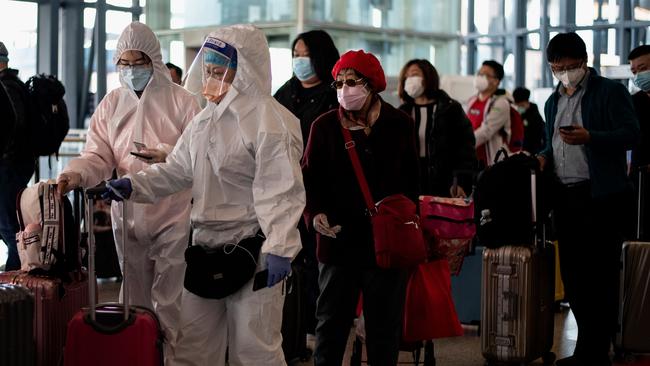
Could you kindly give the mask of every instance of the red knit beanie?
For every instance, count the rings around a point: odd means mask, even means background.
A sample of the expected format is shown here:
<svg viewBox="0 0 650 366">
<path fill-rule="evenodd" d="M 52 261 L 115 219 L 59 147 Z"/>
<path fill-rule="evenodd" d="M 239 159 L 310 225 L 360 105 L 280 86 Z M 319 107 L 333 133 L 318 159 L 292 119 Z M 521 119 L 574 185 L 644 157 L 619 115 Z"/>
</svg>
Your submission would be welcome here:
<svg viewBox="0 0 650 366">
<path fill-rule="evenodd" d="M 339 71 L 343 69 L 351 68 L 365 76 L 373 90 L 377 93 L 384 91 L 386 87 L 386 81 L 384 72 L 377 58 L 373 54 L 364 52 L 362 49 L 358 51 L 349 51 L 342 55 L 333 67 L 332 74 L 333 78 L 336 80 Z"/>
</svg>

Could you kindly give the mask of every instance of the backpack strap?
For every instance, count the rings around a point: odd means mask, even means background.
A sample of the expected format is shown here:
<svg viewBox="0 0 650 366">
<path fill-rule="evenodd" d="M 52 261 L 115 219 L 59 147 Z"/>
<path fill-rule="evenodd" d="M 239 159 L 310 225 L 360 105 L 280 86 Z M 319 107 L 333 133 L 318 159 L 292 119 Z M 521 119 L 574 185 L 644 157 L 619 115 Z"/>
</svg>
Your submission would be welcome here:
<svg viewBox="0 0 650 366">
<path fill-rule="evenodd" d="M 17 217 L 19 225 L 20 231 L 24 231 L 25 230 L 25 226 L 23 217 L 22 213 L 21 202 L 22 195 L 24 191 L 24 187 L 23 189 L 20 189 L 17 195 L 16 201 L 16 205 Z"/>
<path fill-rule="evenodd" d="M 57 194 L 56 185 L 43 184 L 43 194 L 41 197 L 43 230 L 41 250 L 41 263 L 44 265 L 52 265 L 56 260 L 54 253 L 58 250 L 60 240 L 63 236 L 62 235 L 61 221 L 62 221 L 61 203 Z"/>
</svg>

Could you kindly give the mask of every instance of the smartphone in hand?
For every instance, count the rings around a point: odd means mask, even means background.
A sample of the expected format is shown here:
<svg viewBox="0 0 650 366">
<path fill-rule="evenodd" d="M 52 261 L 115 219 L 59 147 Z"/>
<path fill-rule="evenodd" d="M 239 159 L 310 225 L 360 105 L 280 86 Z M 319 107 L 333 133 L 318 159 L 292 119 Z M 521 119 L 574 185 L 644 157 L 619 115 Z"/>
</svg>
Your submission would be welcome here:
<svg viewBox="0 0 650 366">
<path fill-rule="evenodd" d="M 268 269 L 267 269 L 260 272 L 257 272 L 254 277 L 253 287 L 253 291 L 256 291 L 261 289 L 267 287 L 268 275 Z"/>
<path fill-rule="evenodd" d="M 151 156 L 149 156 L 135 152 L 130 152 L 131 155 L 147 160 L 151 160 L 154 158 Z"/>
<path fill-rule="evenodd" d="M 565 132 L 569 132 L 575 130 L 575 126 L 569 125 L 567 126 L 560 126 L 559 129 L 560 130 Z"/>
<path fill-rule="evenodd" d="M 143 143 L 135 141 L 133 141 L 133 143 L 136 148 L 138 152 L 142 150 L 147 148 L 147 146 Z"/>
</svg>

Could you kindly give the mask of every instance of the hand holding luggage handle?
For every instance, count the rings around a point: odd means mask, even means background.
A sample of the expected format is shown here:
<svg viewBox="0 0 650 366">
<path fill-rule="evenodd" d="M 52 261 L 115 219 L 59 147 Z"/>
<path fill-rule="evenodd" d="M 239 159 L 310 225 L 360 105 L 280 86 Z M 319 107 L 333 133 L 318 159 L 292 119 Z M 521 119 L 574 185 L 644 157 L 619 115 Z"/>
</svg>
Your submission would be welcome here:
<svg viewBox="0 0 650 366">
<path fill-rule="evenodd" d="M 103 185 L 86 189 L 86 205 L 87 205 L 85 222 L 88 235 L 88 257 L 89 287 L 90 303 L 89 307 L 90 311 L 90 319 L 95 327 L 107 328 L 101 325 L 96 322 L 96 309 L 95 284 L 96 280 L 95 267 L 95 242 L 93 230 L 94 219 L 93 217 L 94 201 L 107 191 Z M 129 295 L 127 283 L 126 248 L 127 231 L 124 225 L 122 232 L 122 242 L 123 256 L 122 271 L 123 281 L 122 285 L 123 293 L 124 317 L 123 322 L 115 327 L 116 331 L 129 323 L 130 319 L 129 302 Z M 122 201 L 122 217 L 126 222 L 127 206 L 126 202 Z"/>
</svg>

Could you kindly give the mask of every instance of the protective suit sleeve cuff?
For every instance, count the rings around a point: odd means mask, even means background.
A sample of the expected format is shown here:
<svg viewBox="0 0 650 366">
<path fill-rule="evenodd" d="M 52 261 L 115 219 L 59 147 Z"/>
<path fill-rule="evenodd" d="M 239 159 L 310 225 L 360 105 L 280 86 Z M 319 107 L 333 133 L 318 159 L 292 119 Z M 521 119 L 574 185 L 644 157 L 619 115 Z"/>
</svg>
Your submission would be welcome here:
<svg viewBox="0 0 650 366">
<path fill-rule="evenodd" d="M 291 235 L 292 239 L 286 238 L 283 240 L 279 238 L 271 236 L 267 236 L 267 238 L 264 243 L 260 251 L 265 254 L 272 254 L 281 257 L 290 258 L 293 260 L 298 253 L 302 247 L 297 229 L 295 231 L 295 235 Z"/>
<path fill-rule="evenodd" d="M 168 155 L 170 155 L 174 148 L 174 147 L 175 146 L 164 143 L 158 143 L 156 146 L 156 148 L 160 150 L 165 152 Z"/>
</svg>

